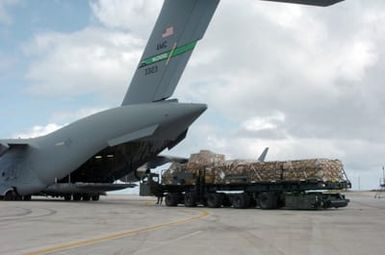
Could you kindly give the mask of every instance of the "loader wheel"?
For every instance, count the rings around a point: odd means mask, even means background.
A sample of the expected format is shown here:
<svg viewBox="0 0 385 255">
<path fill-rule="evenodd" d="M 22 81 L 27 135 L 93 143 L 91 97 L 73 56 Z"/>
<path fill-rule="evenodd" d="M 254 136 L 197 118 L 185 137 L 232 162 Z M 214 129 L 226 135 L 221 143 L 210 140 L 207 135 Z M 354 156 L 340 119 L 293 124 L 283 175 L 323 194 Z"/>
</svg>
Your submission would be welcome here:
<svg viewBox="0 0 385 255">
<path fill-rule="evenodd" d="M 278 208 L 278 202 L 279 198 L 278 197 L 275 193 L 271 192 L 262 192 L 259 196 L 259 204 L 261 209 L 274 209 Z"/>
<path fill-rule="evenodd" d="M 231 207 L 232 205 L 230 198 L 228 195 L 224 194 L 223 203 L 223 207 Z"/>
<path fill-rule="evenodd" d="M 192 192 L 186 192 L 184 198 L 184 203 L 185 207 L 196 207 L 197 205 L 196 201 L 196 197 L 194 193 Z"/>
<path fill-rule="evenodd" d="M 83 194 L 82 196 L 82 200 L 85 201 L 90 201 L 91 197 L 91 196 L 87 194 Z"/>
<path fill-rule="evenodd" d="M 177 206 L 179 201 L 178 196 L 177 194 L 172 193 L 168 193 L 165 198 L 165 202 L 166 206 L 173 207 Z"/>
<path fill-rule="evenodd" d="M 73 196 L 73 200 L 76 201 L 80 201 L 81 199 L 81 194 L 74 194 Z"/>
<path fill-rule="evenodd" d="M 219 193 L 209 193 L 207 197 L 207 203 L 208 207 L 213 208 L 218 208 L 222 206 L 224 199 L 224 195 Z"/>
<path fill-rule="evenodd" d="M 236 194 L 232 197 L 231 201 L 234 208 L 238 209 L 242 209 L 247 208 L 250 206 L 251 199 L 249 195 L 245 193 L 241 193 L 243 194 Z"/>
</svg>

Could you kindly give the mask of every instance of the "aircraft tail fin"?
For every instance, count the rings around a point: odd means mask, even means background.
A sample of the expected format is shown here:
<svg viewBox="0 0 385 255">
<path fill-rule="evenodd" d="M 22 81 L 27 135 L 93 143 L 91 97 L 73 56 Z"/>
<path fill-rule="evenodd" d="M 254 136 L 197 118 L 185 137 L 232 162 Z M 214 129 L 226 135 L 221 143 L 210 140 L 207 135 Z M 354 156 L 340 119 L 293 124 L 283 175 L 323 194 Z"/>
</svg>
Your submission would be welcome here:
<svg viewBox="0 0 385 255">
<path fill-rule="evenodd" d="M 260 162 L 264 162 L 268 152 L 269 148 L 270 147 L 266 147 L 260 156 L 259 155 L 258 161 Z"/>
<path fill-rule="evenodd" d="M 165 0 L 164 4 L 139 64 L 126 95 L 123 101 L 122 105 L 134 104 L 160 101 L 171 97 L 179 81 L 187 63 L 197 43 L 203 37 L 220 0 Z"/>
</svg>

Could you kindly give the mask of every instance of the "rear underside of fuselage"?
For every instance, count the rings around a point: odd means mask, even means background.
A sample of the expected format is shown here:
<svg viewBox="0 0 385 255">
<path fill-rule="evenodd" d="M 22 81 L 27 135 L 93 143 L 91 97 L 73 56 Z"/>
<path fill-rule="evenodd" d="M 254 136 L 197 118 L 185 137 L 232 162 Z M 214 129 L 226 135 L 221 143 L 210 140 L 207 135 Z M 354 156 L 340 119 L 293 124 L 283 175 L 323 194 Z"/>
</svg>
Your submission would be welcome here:
<svg viewBox="0 0 385 255">
<path fill-rule="evenodd" d="M 167 148 L 171 148 L 180 142 L 185 138 L 187 131 L 186 129 L 175 141 L 165 140 L 158 140 L 138 141 L 107 148 L 99 152 L 89 159 L 80 167 L 58 182 L 63 183 L 71 182 L 72 183 L 80 182 L 89 183 L 111 183 L 133 173 L 133 177 L 137 177 L 135 171 L 140 167 L 158 155 L 162 151 Z M 136 179 L 131 179 L 128 181 L 135 181 Z"/>
</svg>

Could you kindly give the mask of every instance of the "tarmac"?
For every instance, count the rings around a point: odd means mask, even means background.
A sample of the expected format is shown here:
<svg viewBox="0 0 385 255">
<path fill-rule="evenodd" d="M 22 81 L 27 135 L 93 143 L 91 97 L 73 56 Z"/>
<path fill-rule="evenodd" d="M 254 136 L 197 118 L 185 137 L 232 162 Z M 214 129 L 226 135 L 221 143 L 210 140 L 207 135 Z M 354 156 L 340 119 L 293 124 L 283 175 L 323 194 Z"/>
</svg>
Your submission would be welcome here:
<svg viewBox="0 0 385 255">
<path fill-rule="evenodd" d="M 352 200 L 348 208 L 313 211 L 244 209 L 221 208 L 217 209 L 201 208 L 186 208 L 182 206 L 174 208 L 155 205 L 155 199 L 145 199 L 135 196 L 112 195 L 95 202 L 66 202 L 58 200 L 36 199 L 27 202 L 21 201 L 14 202 L 0 201 L 0 254 L 132 254 L 203 255 L 207 254 L 236 255 L 240 254 L 269 255 L 294 255 L 325 254 L 369 255 L 385 254 L 385 199 L 374 199 L 374 193 L 364 192 L 349 192 L 346 196 Z"/>
</svg>

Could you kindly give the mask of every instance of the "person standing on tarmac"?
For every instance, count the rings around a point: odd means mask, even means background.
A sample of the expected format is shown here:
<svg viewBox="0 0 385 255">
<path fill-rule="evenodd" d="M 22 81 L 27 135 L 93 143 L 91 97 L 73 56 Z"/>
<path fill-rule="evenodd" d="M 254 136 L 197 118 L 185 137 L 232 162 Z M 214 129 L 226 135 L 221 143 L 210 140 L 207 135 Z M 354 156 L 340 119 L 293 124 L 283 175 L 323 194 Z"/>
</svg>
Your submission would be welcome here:
<svg viewBox="0 0 385 255">
<path fill-rule="evenodd" d="M 157 197 L 157 203 L 155 204 L 162 205 L 163 201 L 163 196 L 160 194 L 158 194 Z"/>
<path fill-rule="evenodd" d="M 156 204 L 158 205 L 162 205 L 163 201 L 163 191 L 161 187 L 158 182 L 153 181 L 151 177 L 150 182 L 151 182 L 150 185 L 151 193 L 157 197 L 157 200 Z"/>
</svg>

